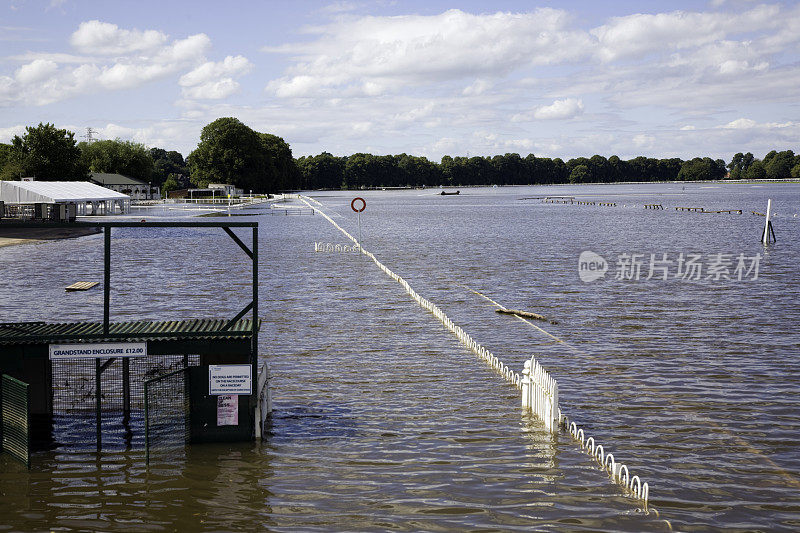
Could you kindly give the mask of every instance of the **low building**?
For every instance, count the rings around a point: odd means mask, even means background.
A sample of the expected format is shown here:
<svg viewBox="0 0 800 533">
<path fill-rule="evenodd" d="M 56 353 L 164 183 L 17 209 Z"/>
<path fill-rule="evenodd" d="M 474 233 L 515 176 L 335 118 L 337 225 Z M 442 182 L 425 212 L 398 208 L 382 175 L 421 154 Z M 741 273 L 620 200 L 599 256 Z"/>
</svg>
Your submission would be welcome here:
<svg viewBox="0 0 800 533">
<path fill-rule="evenodd" d="M 232 196 L 231 197 L 239 196 L 243 195 L 243 190 L 238 188 L 231 184 L 223 184 L 209 183 L 207 188 L 217 192 L 217 195 L 222 194 L 223 198 L 224 197 Z"/>
<path fill-rule="evenodd" d="M 74 220 L 75 216 L 124 214 L 129 212 L 131 199 L 128 195 L 105 188 L 91 182 L 53 181 L 0 181 L 0 203 L 5 206 L 0 216 L 25 219 L 52 220 Z"/>
<path fill-rule="evenodd" d="M 156 200 L 161 199 L 160 191 L 158 186 L 153 186 L 149 183 L 142 180 L 115 173 L 91 173 L 90 178 L 91 181 L 101 186 L 127 195 L 134 200 Z"/>
</svg>

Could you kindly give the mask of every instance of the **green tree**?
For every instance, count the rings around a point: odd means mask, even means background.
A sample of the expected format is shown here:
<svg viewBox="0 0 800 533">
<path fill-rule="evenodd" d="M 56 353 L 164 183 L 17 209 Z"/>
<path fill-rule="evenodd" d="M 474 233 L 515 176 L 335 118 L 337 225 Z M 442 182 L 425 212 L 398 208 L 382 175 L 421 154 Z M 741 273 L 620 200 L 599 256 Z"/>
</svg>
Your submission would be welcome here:
<svg viewBox="0 0 800 533">
<path fill-rule="evenodd" d="M 9 144 L 0 143 L 0 179 L 18 179 L 22 171 L 21 165 L 15 160 L 14 155 L 13 146 Z"/>
<path fill-rule="evenodd" d="M 101 140 L 90 143 L 82 142 L 78 144 L 82 152 L 83 163 L 87 166 L 90 172 L 107 173 L 115 173 L 149 182 L 153 181 L 154 163 L 150 152 L 144 145 L 130 141 L 117 140 Z"/>
<path fill-rule="evenodd" d="M 206 186 L 210 183 L 220 183 L 231 184 L 244 189 L 259 192 L 269 192 L 273 184 L 265 182 L 264 178 L 267 171 L 268 161 L 259 134 L 235 118 L 228 117 L 218 119 L 205 126 L 202 131 L 200 143 L 187 159 L 192 182 L 202 187 Z"/>
<path fill-rule="evenodd" d="M 301 188 L 301 175 L 293 157 L 290 146 L 281 137 L 267 133 L 260 133 L 261 142 L 266 154 L 268 161 L 268 170 L 272 175 L 265 178 L 273 184 L 273 189 L 282 190 L 291 190 Z"/>
<path fill-rule="evenodd" d="M 791 177 L 791 170 L 794 165 L 795 156 L 792 150 L 777 152 L 773 151 L 768 154 L 769 158 L 765 157 L 764 164 L 764 168 L 767 178 L 772 179 L 787 179 Z"/>
<path fill-rule="evenodd" d="M 755 159 L 750 166 L 745 174 L 744 178 L 749 180 L 760 179 L 764 179 L 766 176 L 766 172 L 763 163 L 759 160 Z"/>
<path fill-rule="evenodd" d="M 580 164 L 575 166 L 570 173 L 569 178 L 569 183 L 586 183 L 592 180 L 591 172 L 589 166 L 585 164 Z"/>
<path fill-rule="evenodd" d="M 274 192 L 281 189 L 296 188 L 300 182 L 300 176 L 288 145 L 282 138 L 270 134 L 258 133 L 235 118 L 227 117 L 216 120 L 203 127 L 200 143 L 187 159 L 192 182 L 204 187 L 209 183 L 224 183 L 234 185 L 246 191 L 263 192 Z"/>
<path fill-rule="evenodd" d="M 301 175 L 301 188 L 306 189 L 337 189 L 341 188 L 344 178 L 344 171 L 346 158 L 336 157 L 327 152 L 324 152 L 316 156 L 306 156 L 302 157 L 297 160 L 297 165 Z"/>
<path fill-rule="evenodd" d="M 180 186 L 173 174 L 165 180 L 161 186 L 161 191 L 163 196 L 167 197 L 169 192 L 180 189 Z"/>
<path fill-rule="evenodd" d="M 178 151 L 168 151 L 164 149 L 154 147 L 149 150 L 150 155 L 153 160 L 153 181 L 154 185 L 162 185 L 171 176 L 175 176 L 175 180 L 180 186 L 179 178 L 188 175 L 188 171 L 183 157 Z"/>
<path fill-rule="evenodd" d="M 683 163 L 678 174 L 678 180 L 718 180 L 723 179 L 726 173 L 724 160 L 713 160 L 707 157 L 703 158 L 697 157 Z"/>
<path fill-rule="evenodd" d="M 796 163 L 792 168 L 790 174 L 791 178 L 798 179 L 800 179 L 800 163 Z"/>
<path fill-rule="evenodd" d="M 85 180 L 88 176 L 88 170 L 81 158 L 81 150 L 77 147 L 73 132 L 62 129 L 58 129 L 50 123 L 44 124 L 40 123 L 37 127 L 26 127 L 26 133 L 22 136 L 15 136 L 12 141 L 12 148 L 10 157 L 24 176 L 33 176 L 40 180 L 47 181 L 62 181 Z"/>
</svg>

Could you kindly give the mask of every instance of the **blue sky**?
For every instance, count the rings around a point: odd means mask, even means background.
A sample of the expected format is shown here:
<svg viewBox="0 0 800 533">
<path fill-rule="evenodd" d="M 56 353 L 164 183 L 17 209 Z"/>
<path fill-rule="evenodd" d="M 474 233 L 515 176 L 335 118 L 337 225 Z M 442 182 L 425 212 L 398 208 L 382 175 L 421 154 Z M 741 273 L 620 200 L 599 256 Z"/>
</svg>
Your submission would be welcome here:
<svg viewBox="0 0 800 533">
<path fill-rule="evenodd" d="M 188 153 L 196 146 L 202 126 L 221 116 L 235 116 L 258 131 L 275 133 L 289 142 L 296 156 L 327 152 L 342 155 L 358 152 L 416 154 L 439 160 L 442 155 L 491 155 L 509 152 L 566 158 L 595 155 L 732 158 L 733 153 L 750 151 L 760 158 L 771 149 L 800 149 L 800 4 L 725 0 L 702 2 L 487 2 L 313 1 L 271 2 L 32 1 L 11 0 L 0 7 L 0 142 L 7 142 L 27 126 L 49 121 L 82 134 L 91 126 L 97 138 L 121 138 Z"/>
</svg>

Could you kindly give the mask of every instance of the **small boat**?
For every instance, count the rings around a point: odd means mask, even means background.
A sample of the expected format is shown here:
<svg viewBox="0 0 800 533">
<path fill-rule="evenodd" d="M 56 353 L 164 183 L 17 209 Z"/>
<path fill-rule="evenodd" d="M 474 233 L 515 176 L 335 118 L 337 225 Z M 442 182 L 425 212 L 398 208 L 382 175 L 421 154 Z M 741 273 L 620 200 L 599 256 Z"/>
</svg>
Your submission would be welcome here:
<svg viewBox="0 0 800 533">
<path fill-rule="evenodd" d="M 443 191 L 439 194 L 441 195 L 459 195 L 460 193 L 460 191 L 458 190 L 454 192 L 449 192 Z"/>
</svg>

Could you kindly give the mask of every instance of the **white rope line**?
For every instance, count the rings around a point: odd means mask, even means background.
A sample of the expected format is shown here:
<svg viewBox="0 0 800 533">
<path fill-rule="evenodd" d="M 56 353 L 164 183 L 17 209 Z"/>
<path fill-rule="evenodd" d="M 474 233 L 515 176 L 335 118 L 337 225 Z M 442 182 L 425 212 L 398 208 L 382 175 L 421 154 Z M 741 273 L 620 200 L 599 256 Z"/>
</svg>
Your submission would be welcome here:
<svg viewBox="0 0 800 533">
<path fill-rule="evenodd" d="M 522 407 L 531 411 L 544 422 L 546 429 L 554 434 L 562 427 L 569 431 L 570 435 L 581 444 L 581 448 L 595 458 L 598 462 L 610 475 L 613 481 L 623 486 L 628 494 L 642 501 L 646 510 L 649 496 L 649 483 L 642 483 L 638 476 L 630 477 L 628 467 L 620 463 L 616 463 L 611 453 L 605 453 L 604 448 L 596 444 L 593 438 L 586 439 L 583 428 L 578 428 L 574 422 L 570 425 L 567 418 L 558 407 L 558 385 L 554 378 L 532 357 L 525 365 L 522 376 L 512 370 L 491 352 L 475 340 L 449 318 L 439 307 L 416 292 L 407 281 L 384 265 L 371 253 L 361 247 L 357 239 L 345 230 L 317 206 L 316 211 L 347 237 L 388 276 L 400 284 L 419 306 L 429 312 L 454 334 L 463 345 L 482 359 L 505 380 L 522 392 Z M 304 196 L 298 195 L 299 199 L 311 207 Z M 542 330 L 558 342 L 564 342 Z"/>
</svg>

